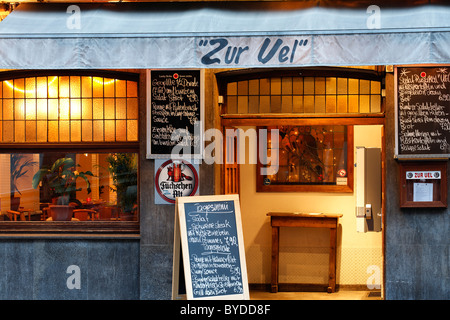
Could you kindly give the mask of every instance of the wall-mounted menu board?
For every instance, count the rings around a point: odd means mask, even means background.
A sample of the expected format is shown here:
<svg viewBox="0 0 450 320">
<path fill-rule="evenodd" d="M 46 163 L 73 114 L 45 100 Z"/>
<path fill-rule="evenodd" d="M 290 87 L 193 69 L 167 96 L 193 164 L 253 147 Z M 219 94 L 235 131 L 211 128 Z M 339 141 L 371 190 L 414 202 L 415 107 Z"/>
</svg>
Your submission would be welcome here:
<svg viewBox="0 0 450 320">
<path fill-rule="evenodd" d="M 176 198 L 175 213 L 175 226 L 172 293 L 172 299 L 178 299 L 180 260 L 181 255 L 184 272 L 185 290 L 188 299 L 249 299 L 248 285 L 239 201 L 238 195 L 216 195 L 212 196 L 180 197 Z"/>
<path fill-rule="evenodd" d="M 203 92 L 203 72 L 200 70 L 152 70 L 147 72 L 147 158 L 170 158 L 173 148 L 178 145 L 182 151 L 176 153 L 187 157 L 200 158 L 202 150 L 201 145 L 202 141 L 204 105 Z M 188 134 L 184 131 L 179 130 L 187 130 Z"/>
<path fill-rule="evenodd" d="M 396 77 L 396 122 L 396 155 L 399 159 L 404 158 L 437 158 L 450 157 L 450 67 L 397 67 L 395 75 Z"/>
</svg>

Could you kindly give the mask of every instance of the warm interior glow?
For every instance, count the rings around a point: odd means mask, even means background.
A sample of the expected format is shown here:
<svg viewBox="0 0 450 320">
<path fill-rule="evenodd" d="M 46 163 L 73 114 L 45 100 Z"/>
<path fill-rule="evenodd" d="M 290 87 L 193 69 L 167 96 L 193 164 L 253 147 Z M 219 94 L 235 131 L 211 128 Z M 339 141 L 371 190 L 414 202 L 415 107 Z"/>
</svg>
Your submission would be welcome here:
<svg viewBox="0 0 450 320">
<path fill-rule="evenodd" d="M 51 81 L 48 82 L 48 86 L 47 84 L 43 84 L 39 85 L 39 83 L 37 87 L 38 96 L 46 96 L 47 94 L 47 86 L 49 91 L 53 91 L 55 90 L 55 86 L 53 86 L 53 83 L 59 78 L 56 76 L 54 76 Z M 35 91 L 35 89 L 27 90 L 25 88 L 21 88 L 17 86 L 16 86 L 6 79 L 4 82 L 8 87 L 17 92 L 19 92 L 25 94 L 34 95 Z M 56 87 L 56 91 L 57 93 L 57 89 Z"/>
<path fill-rule="evenodd" d="M 107 80 L 109 81 L 104 81 L 102 77 L 102 80 L 99 80 L 99 78 L 93 78 L 93 81 L 98 84 L 101 85 L 107 85 L 111 84 L 115 82 L 115 79 Z"/>
<path fill-rule="evenodd" d="M 49 220 L 49 211 L 43 209 L 48 207 L 61 196 L 61 192 L 54 189 L 55 181 L 58 186 L 62 180 L 65 183 L 72 183 L 76 190 L 69 193 L 72 205 L 79 209 L 86 209 L 93 210 L 94 215 L 85 221 L 120 221 L 121 216 L 131 214 L 133 220 L 137 220 L 137 195 L 124 195 L 125 189 L 117 189 L 117 183 L 129 186 L 136 186 L 137 180 L 136 153 L 75 153 L 63 150 L 53 152 L 45 152 L 38 154 L 12 154 L 6 153 L 0 154 L 0 168 L 3 173 L 12 173 L 0 175 L 0 221 L 44 221 Z M 63 158 L 70 158 L 74 159 L 74 165 L 67 164 L 65 170 L 70 171 L 75 175 L 82 174 L 88 178 L 90 189 L 84 178 L 73 180 L 67 175 L 56 172 L 48 172 L 47 175 L 58 176 L 60 180 L 40 179 L 38 186 L 33 186 L 33 180 L 39 170 L 49 168 Z M 25 215 L 14 217 L 5 213 L 9 210 L 17 211 L 22 208 Z M 127 173 L 125 179 L 120 176 L 125 169 Z M 116 216 L 108 216 L 108 211 L 111 215 L 112 207 Z M 12 201 L 11 196 L 20 199 Z M 124 208 L 133 209 L 126 212 Z M 118 191 L 121 196 L 117 196 Z"/>
<path fill-rule="evenodd" d="M 93 141 L 137 141 L 137 122 L 138 114 L 137 83 L 133 81 L 90 76 L 64 76 L 43 76 L 12 79 L 0 81 L 0 142 L 70 142 Z"/>
<path fill-rule="evenodd" d="M 57 86 L 58 82 L 56 82 L 56 86 L 52 86 L 58 78 L 58 76 L 54 76 L 48 83 L 48 85 L 41 85 L 43 84 L 37 86 L 38 96 L 47 95 L 47 88 L 48 86 L 49 96 L 54 96 L 51 92 L 58 92 Z M 8 87 L 17 92 L 34 95 L 35 91 L 35 89 L 34 88 L 29 90 L 14 85 L 11 81 L 5 80 L 4 82 Z M 103 78 L 98 78 L 94 77 L 93 80 L 96 84 L 101 85 L 108 85 L 113 84 L 117 80 L 113 79 L 105 81 L 104 82 Z"/>
</svg>

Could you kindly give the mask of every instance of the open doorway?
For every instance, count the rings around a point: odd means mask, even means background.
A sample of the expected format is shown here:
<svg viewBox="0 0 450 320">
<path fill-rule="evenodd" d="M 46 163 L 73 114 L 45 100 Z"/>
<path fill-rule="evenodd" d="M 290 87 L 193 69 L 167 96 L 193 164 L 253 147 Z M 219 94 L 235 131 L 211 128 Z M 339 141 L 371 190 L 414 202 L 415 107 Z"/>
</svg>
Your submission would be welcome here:
<svg viewBox="0 0 450 320">
<path fill-rule="evenodd" d="M 295 291 L 326 291 L 331 268 L 335 268 L 336 290 L 350 289 L 381 292 L 384 266 L 383 259 L 383 230 L 361 230 L 356 215 L 355 161 L 357 147 L 374 148 L 379 150 L 381 183 L 380 202 L 384 199 L 384 143 L 385 100 L 383 93 L 384 69 L 374 66 L 361 68 L 315 68 L 291 69 L 244 72 L 225 72 L 217 75 L 219 92 L 223 97 L 220 112 L 223 134 L 226 128 L 259 131 L 259 129 L 278 129 L 283 135 L 278 146 L 270 147 L 257 154 L 258 161 L 263 154 L 270 158 L 272 151 L 279 155 L 277 174 L 261 176 L 258 170 L 264 167 L 260 162 L 256 164 L 245 161 L 236 166 L 225 163 L 221 170 L 222 191 L 240 194 L 249 283 L 251 287 L 270 291 L 272 280 L 272 244 L 273 230 L 268 212 L 291 212 L 341 214 L 337 230 L 337 248 L 335 266 L 331 266 L 331 231 L 324 228 L 292 228 L 280 227 L 278 275 L 279 283 L 287 284 L 284 289 Z M 292 142 L 290 134 L 297 145 L 289 144 L 288 156 L 282 155 L 285 141 Z M 312 150 L 309 156 L 305 156 L 304 148 Z M 382 216 L 384 207 L 380 205 L 380 212 L 373 213 Z"/>
<path fill-rule="evenodd" d="M 238 178 L 243 228 L 247 262 L 247 268 L 250 287 L 259 291 L 269 292 L 271 280 L 271 232 L 270 219 L 267 215 L 268 212 L 341 213 L 337 235 L 336 266 L 336 283 L 337 291 L 356 291 L 355 300 L 359 297 L 369 297 L 364 292 L 380 297 L 383 272 L 383 230 L 362 232 L 358 227 L 356 212 L 356 171 L 352 178 L 355 186 L 352 192 L 285 192 L 257 192 L 257 174 L 256 165 L 246 162 L 238 165 Z M 326 291 L 329 273 L 329 258 L 330 234 L 326 228 L 282 228 L 280 235 L 279 273 L 280 297 L 285 297 L 281 292 L 292 291 L 303 292 Z M 384 125 L 353 125 L 352 166 L 356 160 L 356 152 L 358 147 L 374 148 L 379 150 L 382 163 L 384 159 L 384 144 L 383 140 Z M 255 129 L 250 126 L 241 127 L 243 131 Z M 270 299 L 277 299 L 274 294 Z M 382 211 L 373 213 L 381 215 Z M 383 182 L 385 177 L 379 177 Z"/>
</svg>

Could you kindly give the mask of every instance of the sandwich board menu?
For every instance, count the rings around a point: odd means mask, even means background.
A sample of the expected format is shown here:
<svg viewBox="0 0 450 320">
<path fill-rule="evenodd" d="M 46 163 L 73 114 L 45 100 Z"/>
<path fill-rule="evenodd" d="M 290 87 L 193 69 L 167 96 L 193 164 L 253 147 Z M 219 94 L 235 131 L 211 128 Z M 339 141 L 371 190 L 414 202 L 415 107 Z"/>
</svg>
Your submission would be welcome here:
<svg viewBox="0 0 450 320">
<path fill-rule="evenodd" d="M 179 197 L 176 199 L 175 212 L 175 225 L 172 292 L 172 299 L 179 299 L 180 278 L 184 278 L 187 299 L 249 299 L 249 293 L 243 239 L 239 201 L 238 195 L 216 195 L 212 196 Z M 183 277 L 180 277 L 180 268 L 184 269 Z"/>
<path fill-rule="evenodd" d="M 444 67 L 397 67 L 395 75 L 396 79 L 396 156 L 399 158 L 441 158 L 450 157 L 450 68 Z"/>
</svg>

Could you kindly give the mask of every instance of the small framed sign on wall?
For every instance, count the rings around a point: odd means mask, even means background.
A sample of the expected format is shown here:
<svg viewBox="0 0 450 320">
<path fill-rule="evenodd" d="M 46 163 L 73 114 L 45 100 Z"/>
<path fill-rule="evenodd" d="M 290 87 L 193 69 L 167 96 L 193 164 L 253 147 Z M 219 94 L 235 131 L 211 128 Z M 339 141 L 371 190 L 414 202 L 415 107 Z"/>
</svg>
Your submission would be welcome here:
<svg viewBox="0 0 450 320">
<path fill-rule="evenodd" d="M 447 207 L 447 161 L 429 161 L 425 162 L 399 162 L 400 170 L 400 206 L 404 208 L 421 207 Z"/>
</svg>

